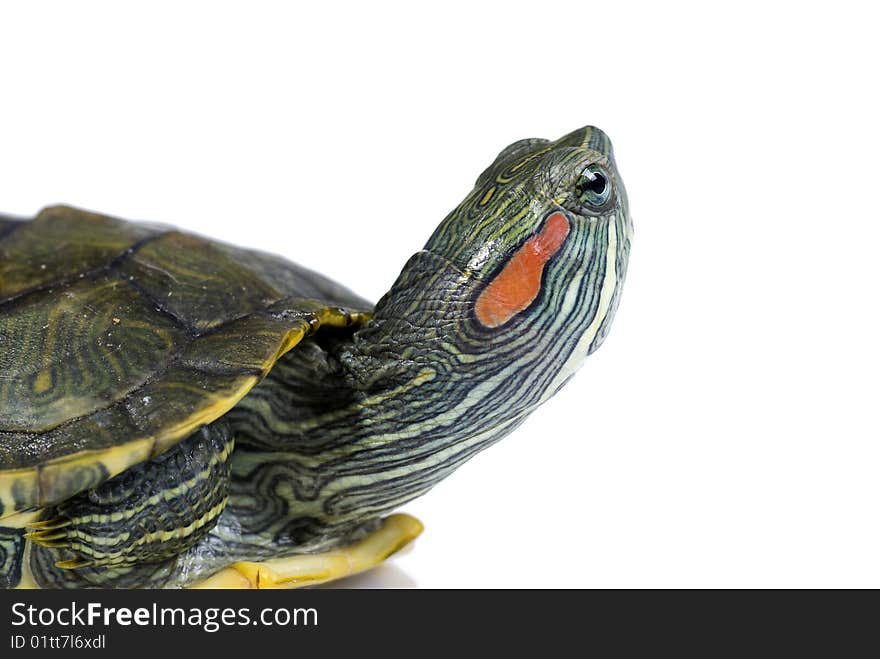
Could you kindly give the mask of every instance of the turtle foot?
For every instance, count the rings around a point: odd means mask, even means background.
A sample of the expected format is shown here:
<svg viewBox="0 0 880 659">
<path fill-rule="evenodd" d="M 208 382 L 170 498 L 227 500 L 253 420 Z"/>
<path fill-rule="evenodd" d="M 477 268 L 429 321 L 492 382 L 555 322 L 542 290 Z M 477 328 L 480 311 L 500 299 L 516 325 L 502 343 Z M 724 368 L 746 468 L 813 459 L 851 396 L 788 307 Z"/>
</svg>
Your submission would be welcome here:
<svg viewBox="0 0 880 659">
<path fill-rule="evenodd" d="M 322 553 L 305 554 L 259 562 L 236 562 L 191 587 L 212 589 L 223 588 L 259 589 L 272 588 L 296 588 L 321 584 L 365 571 L 377 566 L 407 545 L 421 533 L 423 526 L 416 518 L 405 514 L 395 514 L 383 519 L 380 527 L 354 544 Z"/>
</svg>

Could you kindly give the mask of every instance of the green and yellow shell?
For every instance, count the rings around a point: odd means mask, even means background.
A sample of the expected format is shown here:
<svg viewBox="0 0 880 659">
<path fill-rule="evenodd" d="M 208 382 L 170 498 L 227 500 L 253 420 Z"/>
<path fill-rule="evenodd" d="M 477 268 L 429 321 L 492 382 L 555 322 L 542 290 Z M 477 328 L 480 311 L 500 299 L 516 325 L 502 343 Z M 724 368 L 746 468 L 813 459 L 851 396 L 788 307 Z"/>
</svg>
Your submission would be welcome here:
<svg viewBox="0 0 880 659">
<path fill-rule="evenodd" d="M 224 245 L 176 231 L 132 223 L 68 207 L 48 207 L 33 222 L 7 222 L 0 230 L 0 470 L 0 522 L 14 514 L 60 502 L 168 449 L 201 427 L 224 415 L 300 340 L 325 325 L 341 327 L 362 323 L 369 303 L 321 276 L 271 256 Z"/>
</svg>

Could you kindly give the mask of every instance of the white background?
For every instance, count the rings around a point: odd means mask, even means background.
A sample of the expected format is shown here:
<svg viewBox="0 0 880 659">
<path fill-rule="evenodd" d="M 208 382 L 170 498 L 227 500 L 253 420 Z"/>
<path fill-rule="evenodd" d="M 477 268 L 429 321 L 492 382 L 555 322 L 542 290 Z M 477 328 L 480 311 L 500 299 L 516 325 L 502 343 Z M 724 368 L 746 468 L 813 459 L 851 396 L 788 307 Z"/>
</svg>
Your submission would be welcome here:
<svg viewBox="0 0 880 659">
<path fill-rule="evenodd" d="M 228 241 L 275 251 L 326 273 L 375 300 L 502 147 L 522 137 L 556 137 L 590 122 L 610 134 L 629 193 L 636 229 L 627 284 L 612 335 L 567 388 L 510 437 L 480 455 L 406 510 L 423 519 L 427 529 L 412 551 L 352 585 L 442 587 L 685 587 L 880 586 L 878 382 L 878 133 L 876 17 L 847 3 L 702 3 L 552 2 L 535 3 L 331 3 L 7 3 L 0 12 L 0 210 L 29 216 L 49 203 L 65 202 L 125 217 L 168 222 Z"/>
</svg>

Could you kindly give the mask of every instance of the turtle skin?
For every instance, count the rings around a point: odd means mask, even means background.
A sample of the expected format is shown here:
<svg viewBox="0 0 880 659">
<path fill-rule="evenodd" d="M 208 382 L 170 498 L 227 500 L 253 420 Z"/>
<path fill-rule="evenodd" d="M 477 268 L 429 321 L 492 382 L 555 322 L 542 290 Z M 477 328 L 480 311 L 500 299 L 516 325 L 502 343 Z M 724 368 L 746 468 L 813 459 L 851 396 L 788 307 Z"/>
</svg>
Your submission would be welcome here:
<svg viewBox="0 0 880 659">
<path fill-rule="evenodd" d="M 48 207 L 29 222 L 0 216 L 0 527 L 13 515 L 59 503 L 171 448 L 201 427 L 221 417 L 267 374 L 278 358 L 322 325 L 341 327 L 361 324 L 373 305 L 325 277 L 272 255 L 235 247 L 160 226 L 134 223 L 65 206 Z"/>
</svg>

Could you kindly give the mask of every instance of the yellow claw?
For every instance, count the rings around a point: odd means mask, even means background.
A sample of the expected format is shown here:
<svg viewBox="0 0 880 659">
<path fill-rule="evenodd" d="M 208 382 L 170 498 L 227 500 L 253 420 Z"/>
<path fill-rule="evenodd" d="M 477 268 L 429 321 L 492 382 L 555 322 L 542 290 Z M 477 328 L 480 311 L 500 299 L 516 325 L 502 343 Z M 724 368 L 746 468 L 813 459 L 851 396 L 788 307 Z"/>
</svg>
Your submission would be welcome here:
<svg viewBox="0 0 880 659">
<path fill-rule="evenodd" d="M 55 564 L 56 567 L 63 569 L 70 569 L 68 570 L 76 569 L 93 565 L 93 561 L 80 559 L 71 559 L 69 560 L 57 561 Z"/>
<path fill-rule="evenodd" d="M 414 540 L 423 531 L 423 525 L 415 518 L 405 514 L 396 514 L 385 518 L 379 528 L 361 540 L 349 546 L 321 553 L 300 555 L 261 562 L 238 562 L 193 585 L 192 587 L 213 589 L 224 588 L 295 588 L 320 584 L 358 573 L 373 568 Z"/>
<path fill-rule="evenodd" d="M 25 527 L 31 531 L 55 530 L 56 529 L 65 527 L 69 525 L 71 521 L 55 517 L 57 518 L 41 521 L 27 523 Z"/>
<path fill-rule="evenodd" d="M 48 547 L 65 546 L 69 543 L 66 542 L 56 542 L 66 538 L 67 536 L 66 532 L 53 533 L 50 531 L 43 531 L 41 530 L 28 533 L 25 534 L 25 538 L 37 544 Z"/>
</svg>

